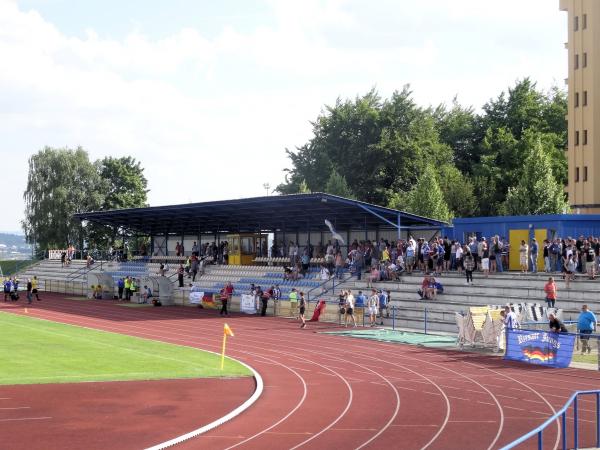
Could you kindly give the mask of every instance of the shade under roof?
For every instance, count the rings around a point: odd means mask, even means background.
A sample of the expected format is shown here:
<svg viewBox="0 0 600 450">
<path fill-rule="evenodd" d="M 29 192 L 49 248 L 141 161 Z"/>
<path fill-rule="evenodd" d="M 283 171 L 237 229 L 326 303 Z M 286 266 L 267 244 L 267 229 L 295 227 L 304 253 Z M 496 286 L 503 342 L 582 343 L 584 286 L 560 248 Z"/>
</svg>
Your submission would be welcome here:
<svg viewBox="0 0 600 450">
<path fill-rule="evenodd" d="M 324 193 L 310 193 L 227 200 L 198 203 L 90 212 L 75 214 L 75 218 L 106 225 L 119 227 L 138 233 L 152 235 L 170 234 L 183 235 L 210 233 L 216 233 L 274 232 L 283 231 L 287 232 L 326 231 L 325 219 L 330 220 L 337 230 L 387 229 L 400 227 L 404 229 L 419 228 L 438 228 L 446 224 L 440 221 L 423 217 L 392 209 Z"/>
</svg>

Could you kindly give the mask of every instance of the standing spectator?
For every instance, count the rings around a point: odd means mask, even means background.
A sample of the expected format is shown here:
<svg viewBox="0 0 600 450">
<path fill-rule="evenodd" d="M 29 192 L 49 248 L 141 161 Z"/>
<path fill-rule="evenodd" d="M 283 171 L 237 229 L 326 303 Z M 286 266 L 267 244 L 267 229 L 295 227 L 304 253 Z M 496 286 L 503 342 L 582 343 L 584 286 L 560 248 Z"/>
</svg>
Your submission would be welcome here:
<svg viewBox="0 0 600 450">
<path fill-rule="evenodd" d="M 559 262 L 561 250 L 560 247 L 560 240 L 558 239 L 554 239 L 550 247 L 549 256 L 550 254 L 551 266 L 551 271 L 559 271 Z"/>
<path fill-rule="evenodd" d="M 180 243 L 177 240 L 175 248 L 176 256 L 178 257 L 182 256 L 181 247 Z"/>
<path fill-rule="evenodd" d="M 198 257 L 199 255 L 199 247 L 196 241 L 194 241 L 192 247 L 192 255 Z"/>
<path fill-rule="evenodd" d="M 289 315 L 292 317 L 296 317 L 297 313 L 298 299 L 298 294 L 295 288 L 292 288 L 292 289 L 288 296 L 290 304 L 290 311 Z"/>
<path fill-rule="evenodd" d="M 377 290 L 372 288 L 371 295 L 367 300 L 367 304 L 369 316 L 369 325 L 372 327 L 376 325 L 376 319 L 378 312 L 379 298 L 377 294 Z"/>
<path fill-rule="evenodd" d="M 503 241 L 501 241 L 499 236 L 497 235 L 496 234 L 494 241 L 494 246 L 496 257 L 496 271 L 499 272 L 503 272 L 504 270 L 504 262 L 503 264 L 504 252 L 505 250 Z"/>
<path fill-rule="evenodd" d="M 388 296 L 386 292 L 380 289 L 378 298 L 379 302 L 379 310 L 380 318 L 381 320 L 380 325 L 384 325 L 383 318 L 384 320 L 384 310 L 385 312 L 386 318 L 389 318 L 388 303 Z"/>
<path fill-rule="evenodd" d="M 224 287 L 221 291 L 220 297 L 222 306 L 220 313 L 222 315 L 228 316 L 228 304 L 234 292 L 234 288 L 230 280 Z"/>
<path fill-rule="evenodd" d="M 348 290 L 346 294 L 345 301 L 345 325 L 347 328 L 348 321 L 348 317 L 352 318 L 353 326 L 356 327 L 357 325 L 354 313 L 354 297 L 351 291 L 352 290 Z"/>
<path fill-rule="evenodd" d="M 554 308 L 556 299 L 557 288 L 553 277 L 549 277 L 548 282 L 544 285 L 544 290 L 546 294 L 546 298 L 547 306 L 550 308 Z"/>
<path fill-rule="evenodd" d="M 519 250 L 520 257 L 520 261 L 521 273 L 527 273 L 528 269 L 528 253 L 529 249 L 527 244 L 526 244 L 525 240 L 522 240 L 521 243 Z"/>
<path fill-rule="evenodd" d="M 454 245 L 455 249 L 455 254 L 454 252 L 455 258 L 454 266 L 460 275 L 462 273 L 463 265 L 463 256 L 464 252 L 460 243 L 456 241 Z"/>
<path fill-rule="evenodd" d="M 26 288 L 27 290 L 27 295 L 28 304 L 31 304 L 33 295 L 32 294 L 32 284 L 31 279 L 28 279 Z"/>
<path fill-rule="evenodd" d="M 505 312 L 505 317 L 504 322 L 506 329 L 514 329 L 519 328 L 519 324 L 518 319 L 515 312 L 507 305 L 504 310 Z"/>
<path fill-rule="evenodd" d="M 299 317 L 302 323 L 300 327 L 301 328 L 306 328 L 305 312 L 307 305 L 307 304 L 306 300 L 304 296 L 304 292 L 300 292 L 299 307 Z"/>
<path fill-rule="evenodd" d="M 120 302 L 123 298 L 124 289 L 125 285 L 124 280 L 121 276 L 118 281 L 117 283 L 118 289 L 118 299 Z"/>
<path fill-rule="evenodd" d="M 574 273 L 576 268 L 576 264 L 573 259 L 573 255 L 574 254 L 570 253 L 567 255 L 567 259 L 564 264 L 565 274 L 565 284 L 567 289 L 570 288 L 570 283 L 574 278 Z"/>
<path fill-rule="evenodd" d="M 184 285 L 184 276 L 185 270 L 183 264 L 180 264 L 177 272 L 178 276 L 178 283 L 180 288 L 182 288 Z"/>
<path fill-rule="evenodd" d="M 593 312 L 589 311 L 588 304 L 583 304 L 581 310 L 578 320 L 578 329 L 580 334 L 581 334 L 580 338 L 582 345 L 582 349 L 581 353 L 584 354 L 587 349 L 587 353 L 591 353 L 591 348 L 589 344 L 589 335 L 595 330 L 597 325 L 597 321 L 596 317 Z"/>
<path fill-rule="evenodd" d="M 530 254 L 532 273 L 537 273 L 537 267 L 538 249 L 539 249 L 537 241 L 534 237 L 531 243 Z"/>
<path fill-rule="evenodd" d="M 260 298 L 261 302 L 261 314 L 259 314 L 263 317 L 266 316 L 268 306 L 268 302 L 271 296 L 271 295 L 268 289 L 267 291 L 261 292 Z"/>
<path fill-rule="evenodd" d="M 481 269 L 485 277 L 489 277 L 490 257 L 489 248 L 485 240 L 485 238 L 483 238 L 483 240 L 481 244 Z"/>
<path fill-rule="evenodd" d="M 551 271 L 551 260 L 550 256 L 551 252 L 551 245 L 550 241 L 547 239 L 545 240 L 544 241 L 543 253 L 544 265 L 544 269 L 546 273 L 550 273 Z"/>
<path fill-rule="evenodd" d="M 131 292 L 132 282 L 130 276 L 127 276 L 124 281 L 125 300 L 128 301 L 130 301 L 131 296 Z"/>
<path fill-rule="evenodd" d="M 39 296 L 39 290 L 38 292 L 39 283 L 37 278 L 38 277 L 34 275 L 31 281 L 32 283 L 32 294 L 36 296 L 36 300 L 38 301 L 42 301 L 41 300 Z"/>
<path fill-rule="evenodd" d="M 409 274 L 413 274 L 412 273 L 415 263 L 415 241 L 411 238 L 408 242 L 406 250 L 406 269 Z"/>
<path fill-rule="evenodd" d="M 469 247 L 465 247 L 465 254 L 463 258 L 463 264 L 465 271 L 467 283 L 465 284 L 473 284 L 473 272 L 475 268 L 475 260 L 471 251 Z"/>
<path fill-rule="evenodd" d="M 586 269 L 589 279 L 595 279 L 596 254 L 595 249 L 592 243 L 588 242 L 584 247 L 584 253 L 586 261 Z"/>
<path fill-rule="evenodd" d="M 194 256 L 193 254 L 191 262 L 191 266 L 192 282 L 194 282 L 197 274 L 198 272 L 198 267 L 199 265 L 198 258 L 195 254 Z"/>
</svg>

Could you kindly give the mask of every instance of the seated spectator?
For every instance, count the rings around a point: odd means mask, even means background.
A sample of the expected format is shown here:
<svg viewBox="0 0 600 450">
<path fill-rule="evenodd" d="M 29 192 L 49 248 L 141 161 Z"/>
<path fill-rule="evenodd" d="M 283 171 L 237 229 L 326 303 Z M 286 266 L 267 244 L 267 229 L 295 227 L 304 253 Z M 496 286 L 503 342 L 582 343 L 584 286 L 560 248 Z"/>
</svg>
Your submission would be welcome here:
<svg viewBox="0 0 600 450">
<path fill-rule="evenodd" d="M 434 293 L 435 289 L 431 284 L 429 275 L 425 275 L 422 282 L 421 289 L 417 292 L 421 295 L 421 299 L 431 299 L 434 297 Z"/>
<path fill-rule="evenodd" d="M 101 284 L 91 288 L 93 288 L 93 298 L 96 299 L 102 299 L 102 289 Z"/>
</svg>

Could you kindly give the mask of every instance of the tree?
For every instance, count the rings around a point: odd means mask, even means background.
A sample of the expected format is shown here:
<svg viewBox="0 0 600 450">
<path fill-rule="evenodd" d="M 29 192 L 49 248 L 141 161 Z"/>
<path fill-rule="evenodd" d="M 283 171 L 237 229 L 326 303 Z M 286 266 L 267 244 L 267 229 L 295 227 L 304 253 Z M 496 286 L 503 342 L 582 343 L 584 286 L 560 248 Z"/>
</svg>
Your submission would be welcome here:
<svg viewBox="0 0 600 450">
<path fill-rule="evenodd" d="M 118 158 L 108 156 L 96 162 L 95 166 L 101 179 L 101 190 L 103 194 L 103 202 L 99 209 L 105 210 L 142 207 L 146 206 L 147 198 L 147 180 L 140 162 L 129 156 Z M 91 245 L 101 248 L 124 246 L 124 242 L 117 242 L 117 236 L 124 234 L 116 227 L 112 227 L 95 224 L 89 224 L 87 233 Z"/>
<path fill-rule="evenodd" d="M 90 161 L 87 153 L 80 147 L 74 150 L 66 148 L 58 149 L 47 147 L 29 158 L 29 170 L 26 190 L 24 194 L 25 206 L 25 218 L 22 222 L 23 229 L 29 242 L 35 242 L 38 248 L 45 250 L 54 247 L 64 248 L 69 244 L 80 244 L 84 238 L 81 224 L 72 218 L 73 214 L 86 211 L 99 209 L 104 199 L 101 187 L 102 183 L 98 172 Z"/>
<path fill-rule="evenodd" d="M 437 176 L 432 165 L 428 164 L 423 173 L 419 178 L 413 190 L 408 193 L 405 197 L 406 207 L 406 211 L 418 215 L 444 221 L 450 221 L 450 212 L 446 203 L 441 189 L 438 183 Z"/>
<path fill-rule="evenodd" d="M 568 207 L 562 185 L 558 184 L 552 172 L 552 168 L 548 150 L 543 147 L 542 140 L 538 141 L 531 149 L 525 160 L 524 165 L 520 173 L 519 182 L 516 186 L 509 188 L 506 200 L 503 206 L 505 214 L 512 215 L 556 214 L 565 212 Z"/>
<path fill-rule="evenodd" d="M 473 216 L 477 208 L 477 201 L 474 192 L 474 186 L 468 176 L 460 172 L 455 166 L 449 165 L 443 165 L 438 171 L 438 183 L 443 194 L 444 200 L 448 207 L 452 216 L 465 217 Z"/>
<path fill-rule="evenodd" d="M 100 177 L 106 182 L 104 201 L 102 207 L 103 210 L 141 207 L 145 206 L 147 201 L 147 180 L 144 175 L 144 170 L 139 162 L 133 158 L 129 156 L 120 158 L 106 157 L 96 163 Z"/>
<path fill-rule="evenodd" d="M 341 176 L 334 168 L 325 186 L 325 192 L 330 194 L 339 196 L 347 198 L 353 198 L 353 195 L 346 181 L 345 177 Z"/>
</svg>

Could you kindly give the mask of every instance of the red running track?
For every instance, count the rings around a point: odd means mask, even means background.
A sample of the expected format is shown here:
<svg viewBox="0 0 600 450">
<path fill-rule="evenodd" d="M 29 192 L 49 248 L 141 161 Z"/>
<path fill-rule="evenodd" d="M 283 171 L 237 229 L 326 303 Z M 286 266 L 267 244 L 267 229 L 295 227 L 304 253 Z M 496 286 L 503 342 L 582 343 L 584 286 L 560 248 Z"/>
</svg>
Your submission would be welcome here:
<svg viewBox="0 0 600 450">
<path fill-rule="evenodd" d="M 269 448 L 357 449 L 361 448 L 444 449 L 485 449 L 500 448 L 541 423 L 563 405 L 574 390 L 600 389 L 600 376 L 597 372 L 572 369 L 547 369 L 503 361 L 499 358 L 320 334 L 315 331 L 331 329 L 330 325 L 311 324 L 308 329 L 300 330 L 297 323 L 291 320 L 237 315 L 222 320 L 215 312 L 188 308 L 125 308 L 106 301 L 74 301 L 47 295 L 48 299 L 28 310 L 30 316 L 211 350 L 220 351 L 223 323 L 227 320 L 236 336 L 228 341 L 228 354 L 253 366 L 263 377 L 265 388 L 263 395 L 251 408 L 235 419 L 177 447 L 186 449 Z M 580 444 L 590 446 L 595 403 L 587 399 L 580 402 L 581 437 Z M 544 434 L 544 448 L 557 448 L 560 437 L 557 423 Z M 22 313 L 22 308 L 11 307 L 11 312 Z M 535 448 L 533 443 L 522 448 Z"/>
</svg>

